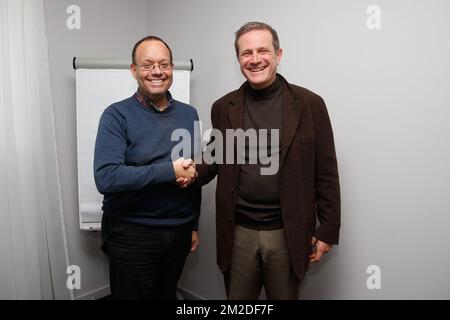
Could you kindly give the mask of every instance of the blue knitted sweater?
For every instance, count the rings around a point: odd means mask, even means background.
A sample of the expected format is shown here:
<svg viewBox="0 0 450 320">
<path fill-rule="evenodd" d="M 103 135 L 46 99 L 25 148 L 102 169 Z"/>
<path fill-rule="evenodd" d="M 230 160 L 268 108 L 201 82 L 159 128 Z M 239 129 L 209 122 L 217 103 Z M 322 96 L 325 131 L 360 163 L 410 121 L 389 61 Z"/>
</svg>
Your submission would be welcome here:
<svg viewBox="0 0 450 320">
<path fill-rule="evenodd" d="M 189 130 L 192 146 L 194 142 L 194 123 L 199 120 L 196 110 L 187 104 L 171 99 L 168 108 L 161 112 L 142 105 L 135 95 L 129 98 L 111 105 L 103 113 L 100 119 L 95 146 L 94 163 L 94 173 L 95 181 L 98 191 L 104 195 L 103 208 L 104 215 L 128 222 L 152 226 L 177 226 L 192 222 L 193 230 L 197 230 L 201 198 L 201 189 L 196 185 L 182 190 L 174 183 L 175 175 L 172 163 L 171 153 L 173 148 L 180 141 L 171 141 L 172 131 L 182 128 Z M 191 154 L 181 154 L 186 158 L 194 158 L 194 149 L 193 145 Z"/>
</svg>

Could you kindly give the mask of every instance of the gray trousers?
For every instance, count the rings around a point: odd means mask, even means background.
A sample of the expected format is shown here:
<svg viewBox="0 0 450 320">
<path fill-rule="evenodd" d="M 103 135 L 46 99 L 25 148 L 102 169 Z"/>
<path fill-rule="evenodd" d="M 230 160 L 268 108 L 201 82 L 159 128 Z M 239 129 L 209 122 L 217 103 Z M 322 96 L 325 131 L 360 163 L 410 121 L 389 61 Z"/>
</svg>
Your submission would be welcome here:
<svg viewBox="0 0 450 320">
<path fill-rule="evenodd" d="M 234 238 L 232 258 L 230 269 L 225 275 L 225 285 L 227 293 L 227 298 L 231 300 L 255 300 L 259 298 L 263 286 L 269 300 L 294 300 L 298 299 L 298 291 L 300 283 L 294 275 L 290 266 L 290 261 L 285 238 L 284 229 L 270 230 L 255 230 L 236 225 L 234 232 Z"/>
</svg>

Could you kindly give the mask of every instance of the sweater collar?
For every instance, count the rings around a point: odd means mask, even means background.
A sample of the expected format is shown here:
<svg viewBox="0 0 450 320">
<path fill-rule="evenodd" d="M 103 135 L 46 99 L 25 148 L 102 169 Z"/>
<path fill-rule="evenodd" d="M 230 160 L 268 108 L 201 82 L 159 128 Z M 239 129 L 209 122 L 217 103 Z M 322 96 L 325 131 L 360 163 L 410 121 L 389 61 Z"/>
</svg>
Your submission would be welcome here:
<svg viewBox="0 0 450 320">
<path fill-rule="evenodd" d="M 278 93 L 282 91 L 282 84 L 281 80 L 277 74 L 275 81 L 269 86 L 265 88 L 261 89 L 255 89 L 250 86 L 250 84 L 247 85 L 246 90 L 246 95 L 256 100 L 265 100 L 273 98 Z"/>
</svg>

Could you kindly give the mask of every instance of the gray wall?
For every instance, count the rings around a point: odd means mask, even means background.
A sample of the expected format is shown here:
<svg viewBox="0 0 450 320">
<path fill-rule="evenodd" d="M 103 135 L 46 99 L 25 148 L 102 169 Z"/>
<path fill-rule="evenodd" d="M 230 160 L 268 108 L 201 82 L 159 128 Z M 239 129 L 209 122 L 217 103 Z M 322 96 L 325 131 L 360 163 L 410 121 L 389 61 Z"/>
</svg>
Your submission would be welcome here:
<svg viewBox="0 0 450 320">
<path fill-rule="evenodd" d="M 334 128 L 342 186 L 342 242 L 319 264 L 312 267 L 300 291 L 304 299 L 383 299 L 450 298 L 450 255 L 447 246 L 450 241 L 450 196 L 450 150 L 448 140 L 450 128 L 445 121 L 450 118 L 448 85 L 450 47 L 448 43 L 450 2 L 444 0 L 424 1 L 367 1 L 355 0 L 331 1 L 271 1 L 267 0 L 229 1 L 192 0 L 188 2 L 171 0 L 161 1 L 79 0 L 75 3 L 64 0 L 46 0 L 47 23 L 56 125 L 70 263 L 80 265 L 83 273 L 82 290 L 76 291 L 77 298 L 107 285 L 107 261 L 98 250 L 99 234 L 85 233 L 78 230 L 75 113 L 75 86 L 71 60 L 72 56 L 127 57 L 134 42 L 145 34 L 159 35 L 167 40 L 178 59 L 192 58 L 196 67 L 192 74 L 191 99 L 205 125 L 210 126 L 209 115 L 211 103 L 227 92 L 236 88 L 243 82 L 234 54 L 233 33 L 244 23 L 251 20 L 266 21 L 278 30 L 284 54 L 279 71 L 290 81 L 308 88 L 322 96 L 327 103 Z M 222 279 L 215 262 L 214 181 L 204 191 L 200 228 L 201 244 L 198 252 L 189 257 L 180 285 L 193 295 L 210 299 L 224 299 Z M 77 3 L 82 9 L 82 27 L 79 32 L 65 29 L 66 7 Z M 372 4 L 381 6 L 382 30 L 368 30 L 366 8 Z M 368 290 L 366 285 L 368 265 L 378 265 L 381 269 L 381 290 Z"/>
<path fill-rule="evenodd" d="M 284 52 L 279 71 L 291 82 L 304 86 L 321 95 L 327 103 L 334 128 L 342 186 L 342 241 L 320 264 L 313 266 L 301 289 L 302 298 L 309 299 L 450 298 L 450 256 L 448 246 L 450 242 L 450 183 L 449 110 L 450 46 L 448 42 L 450 26 L 448 1 L 363 1 L 357 0 L 295 1 L 279 0 L 221 1 L 193 0 L 186 2 L 168 0 L 149 7 L 148 32 L 161 35 L 172 45 L 176 55 L 194 58 L 196 68 L 192 76 L 192 104 L 197 107 L 201 118 L 208 123 L 211 103 L 230 90 L 237 88 L 243 81 L 234 55 L 233 34 L 244 22 L 255 20 L 266 21 L 277 29 Z M 181 285 L 199 295 L 208 298 L 220 298 L 224 296 L 222 281 L 215 265 L 213 187 L 205 189 L 201 225 L 201 250 L 188 263 Z M 381 7 L 381 30 L 370 30 L 366 27 L 367 7 L 373 3 Z M 366 268 L 377 264 L 381 269 L 381 290 L 368 290 Z"/>
<path fill-rule="evenodd" d="M 81 290 L 74 290 L 74 298 L 95 298 L 107 294 L 109 285 L 107 260 L 100 250 L 100 233 L 79 231 L 77 173 L 76 128 L 75 73 L 72 67 L 72 60 L 73 56 L 90 57 L 116 57 L 121 58 L 128 57 L 135 40 L 142 37 L 146 34 L 147 22 L 146 16 L 147 4 L 145 0 L 122 1 L 118 0 L 45 0 L 46 23 L 49 46 L 50 67 L 56 127 L 56 134 L 62 189 L 64 215 L 67 237 L 69 260 L 70 265 L 78 265 L 81 269 Z M 74 4 L 81 7 L 81 30 L 69 30 L 66 26 L 66 19 L 70 16 L 66 12 L 67 6 Z"/>
</svg>

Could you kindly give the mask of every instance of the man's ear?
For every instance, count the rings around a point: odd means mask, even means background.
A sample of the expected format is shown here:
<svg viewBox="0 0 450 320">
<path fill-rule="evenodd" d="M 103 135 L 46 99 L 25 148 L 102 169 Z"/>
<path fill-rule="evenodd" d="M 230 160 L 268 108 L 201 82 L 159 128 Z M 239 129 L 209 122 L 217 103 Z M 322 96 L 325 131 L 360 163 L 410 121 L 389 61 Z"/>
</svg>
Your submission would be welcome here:
<svg viewBox="0 0 450 320">
<path fill-rule="evenodd" d="M 277 54 L 276 52 L 277 66 L 280 62 L 283 54 L 283 49 L 281 48 L 279 48 Z"/>
<path fill-rule="evenodd" d="M 130 70 L 135 80 L 137 80 L 136 76 L 137 70 L 137 69 L 135 64 L 131 64 L 130 66 Z"/>
</svg>

